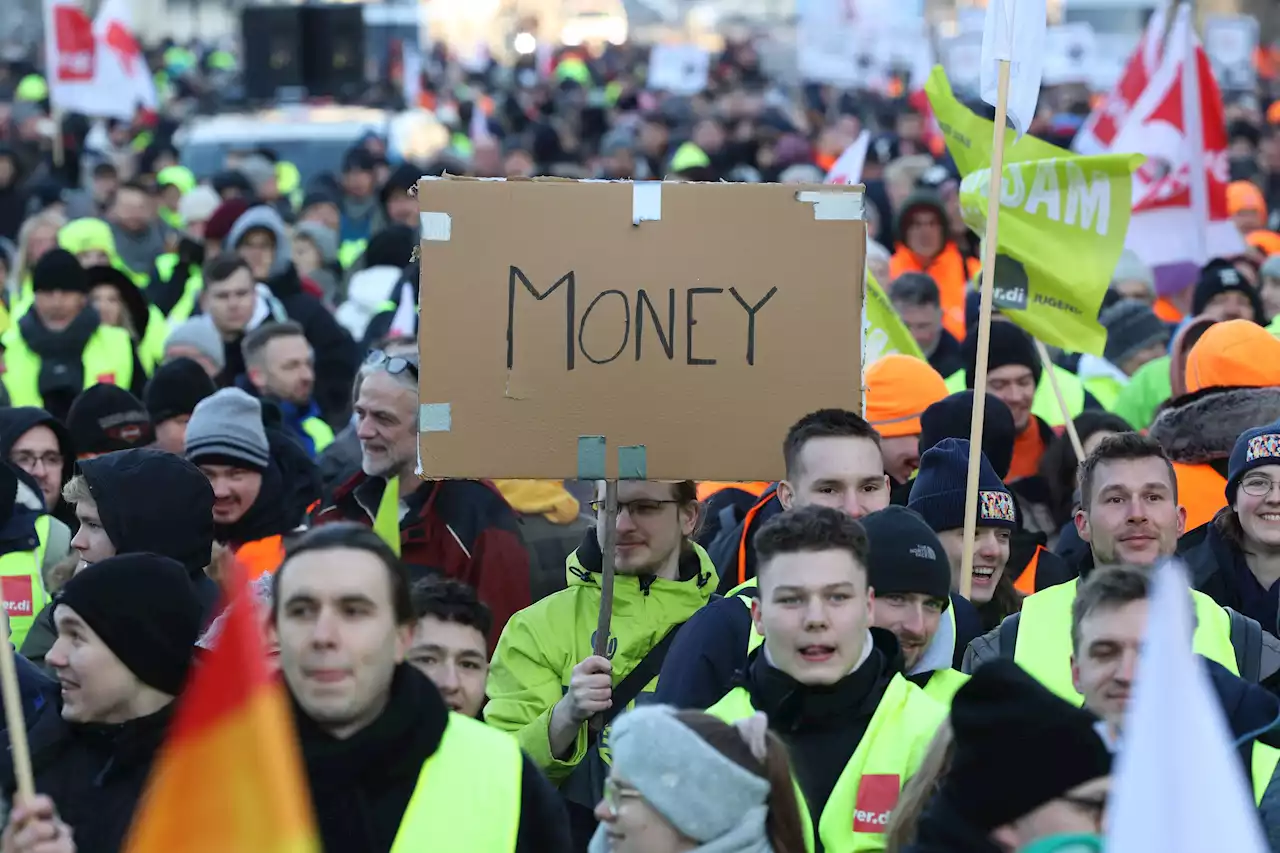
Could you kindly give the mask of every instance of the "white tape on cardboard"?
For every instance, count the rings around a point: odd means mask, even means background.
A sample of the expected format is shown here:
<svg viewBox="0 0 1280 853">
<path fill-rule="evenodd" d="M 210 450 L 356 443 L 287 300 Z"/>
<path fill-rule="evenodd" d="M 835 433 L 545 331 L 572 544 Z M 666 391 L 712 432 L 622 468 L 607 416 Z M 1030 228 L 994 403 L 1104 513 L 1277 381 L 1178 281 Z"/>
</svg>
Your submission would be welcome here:
<svg viewBox="0 0 1280 853">
<path fill-rule="evenodd" d="M 451 215 L 441 212 L 420 212 L 420 222 L 421 240 L 426 241 L 448 242 L 451 238 Z"/>
<path fill-rule="evenodd" d="M 661 197 L 662 183 L 658 181 L 644 181 L 633 183 L 633 225 L 638 225 L 643 221 L 661 221 Z"/>
<path fill-rule="evenodd" d="M 796 193 L 796 197 L 799 202 L 812 204 L 814 208 L 814 219 L 824 221 L 839 221 L 862 220 L 864 216 L 864 201 L 862 192 L 838 191 L 801 191 Z"/>
</svg>

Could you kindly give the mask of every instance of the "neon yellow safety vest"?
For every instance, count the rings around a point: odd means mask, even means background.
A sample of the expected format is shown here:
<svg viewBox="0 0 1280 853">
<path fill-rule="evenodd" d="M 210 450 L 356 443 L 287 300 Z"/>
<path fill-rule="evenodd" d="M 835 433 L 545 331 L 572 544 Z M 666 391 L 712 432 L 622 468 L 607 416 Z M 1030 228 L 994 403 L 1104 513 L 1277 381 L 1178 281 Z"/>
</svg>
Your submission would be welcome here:
<svg viewBox="0 0 1280 853">
<path fill-rule="evenodd" d="M 317 455 L 323 451 L 334 439 L 334 434 L 331 428 L 322 420 L 313 416 L 303 420 L 301 424 L 302 431 L 312 440 Z"/>
<path fill-rule="evenodd" d="M 133 382 L 134 351 L 131 339 L 127 331 L 122 328 L 100 325 L 89 339 L 82 354 L 84 389 L 98 383 L 113 384 L 128 390 Z M 19 328 L 14 326 L 0 338 L 5 348 L 6 371 L 3 376 L 3 382 L 9 394 L 12 406 L 44 406 L 38 385 L 42 360 L 28 346 L 21 336 Z"/>
<path fill-rule="evenodd" d="M 520 818 L 523 763 L 522 754 L 515 737 L 451 711 L 443 737 L 435 753 L 426 760 L 394 840 L 390 853 L 412 853 L 429 850 L 433 853 L 511 853 L 516 847 Z"/>
<path fill-rule="evenodd" d="M 338 253 L 338 261 L 344 270 L 350 270 L 357 264 L 367 247 L 367 240 L 359 239 L 361 240 L 351 240 L 345 241 L 340 245 Z"/>
<path fill-rule="evenodd" d="M 51 600 L 44 586 L 42 573 L 49 536 L 50 518 L 46 513 L 37 518 L 35 525 L 37 544 L 34 551 L 17 551 L 0 556 L 0 592 L 2 596 L 4 609 L 9 619 L 11 641 L 15 648 L 20 648 L 34 621 L 35 617 Z"/>
<path fill-rule="evenodd" d="M 1255 805 L 1259 805 L 1275 773 L 1277 766 L 1280 762 L 1280 750 L 1255 742 L 1252 747 L 1251 768 L 1251 778 L 1255 799 Z"/>
<path fill-rule="evenodd" d="M 939 703 L 949 707 L 955 694 L 970 677 L 954 669 L 934 670 L 929 680 L 922 689 L 926 694 Z M 752 597 L 740 594 L 740 591 L 757 586 L 754 577 L 730 591 L 728 595 L 737 597 L 750 610 Z M 747 650 L 748 656 L 764 642 L 764 637 L 758 631 L 753 620 L 751 626 Z M 948 607 L 946 612 L 951 622 L 953 636 L 955 631 L 954 608 Z"/>
<path fill-rule="evenodd" d="M 168 320 L 174 324 L 183 322 L 190 317 L 195 308 L 203 284 L 201 271 L 193 264 L 188 271 L 188 277 L 184 287 L 184 292 L 167 316 Z M 180 259 L 176 253 L 166 253 L 157 257 L 155 264 L 157 274 L 161 280 L 169 281 L 175 273 Z"/>
<path fill-rule="evenodd" d="M 873 853 L 886 849 L 884 832 L 903 785 L 919 768 L 928 746 L 949 711 L 900 675 L 895 675 L 890 682 L 862 738 L 823 807 L 818 822 L 818 831 L 825 853 Z M 730 723 L 749 717 L 755 713 L 748 692 L 739 686 L 709 709 L 708 713 Z M 812 853 L 815 849 L 811 814 L 799 786 L 795 784 L 807 850 Z"/>
<path fill-rule="evenodd" d="M 1028 597 L 1023 601 L 1013 659 L 1026 671 L 1063 699 L 1078 706 L 1083 704 L 1083 698 L 1074 687 L 1070 671 L 1072 610 L 1078 579 L 1050 587 Z M 1235 652 L 1230 637 L 1230 617 L 1227 611 L 1203 593 L 1192 590 L 1197 621 L 1193 644 L 1195 652 L 1222 665 L 1235 675 L 1239 674 Z"/>
<path fill-rule="evenodd" d="M 1032 414 L 1051 427 L 1062 426 L 1064 422 L 1056 396 L 1046 374 L 1042 372 L 1041 379 L 1037 386 L 1032 405 Z M 1055 374 L 1068 409 L 1073 419 L 1083 411 L 1085 399 L 1085 387 L 1077 375 L 1055 364 Z M 961 369 L 945 379 L 945 384 L 949 392 L 954 393 L 966 390 L 965 372 Z"/>
</svg>

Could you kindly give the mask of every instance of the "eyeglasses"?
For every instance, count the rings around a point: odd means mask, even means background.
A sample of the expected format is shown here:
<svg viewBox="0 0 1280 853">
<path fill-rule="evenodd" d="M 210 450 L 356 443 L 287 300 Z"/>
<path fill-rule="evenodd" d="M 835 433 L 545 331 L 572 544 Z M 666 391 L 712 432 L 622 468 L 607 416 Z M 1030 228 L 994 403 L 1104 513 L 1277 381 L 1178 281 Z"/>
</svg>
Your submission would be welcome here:
<svg viewBox="0 0 1280 853">
<path fill-rule="evenodd" d="M 1280 484 L 1265 476 L 1246 477 L 1241 483 L 1240 487 L 1246 494 L 1256 497 L 1263 497 L 1268 495 L 1272 489 Z"/>
<path fill-rule="evenodd" d="M 642 799 L 642 795 L 635 789 L 624 786 L 610 776 L 605 781 L 603 789 L 603 801 L 606 807 L 611 814 L 617 815 L 623 801 L 627 799 Z"/>
<path fill-rule="evenodd" d="M 626 510 L 632 518 L 653 518 L 662 513 L 665 505 L 681 503 L 677 500 L 659 500 L 641 499 L 627 502 L 619 502 L 618 507 L 619 514 Z M 598 515 L 605 510 L 605 500 L 594 500 L 589 504 L 593 512 Z"/>
<path fill-rule="evenodd" d="M 11 461 L 25 471 L 30 472 L 38 463 L 42 463 L 46 469 L 60 469 L 64 463 L 64 458 L 62 454 L 55 452 L 47 452 L 43 454 L 38 454 L 31 452 L 24 451 L 15 453 L 11 457 Z"/>
<path fill-rule="evenodd" d="M 382 350 L 372 350 L 365 360 L 365 365 L 369 367 L 385 367 L 385 371 L 390 374 L 395 375 L 408 371 L 412 374 L 415 379 L 419 377 L 419 369 L 417 364 L 408 358 L 397 356 L 390 356 Z"/>
</svg>

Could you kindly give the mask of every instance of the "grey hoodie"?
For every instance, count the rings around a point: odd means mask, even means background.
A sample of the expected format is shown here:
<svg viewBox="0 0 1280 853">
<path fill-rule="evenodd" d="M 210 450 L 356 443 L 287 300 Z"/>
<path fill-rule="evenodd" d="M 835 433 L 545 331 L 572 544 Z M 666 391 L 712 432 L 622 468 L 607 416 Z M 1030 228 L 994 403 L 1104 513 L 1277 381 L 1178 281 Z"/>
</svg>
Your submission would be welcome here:
<svg viewBox="0 0 1280 853">
<path fill-rule="evenodd" d="M 283 274 L 292 262 L 292 247 L 286 224 L 278 212 L 269 206 L 259 205 L 249 209 L 238 218 L 228 234 L 225 245 L 230 249 L 235 250 L 250 230 L 260 229 L 267 230 L 273 234 L 276 244 L 274 259 L 268 274 L 269 278 Z"/>
</svg>

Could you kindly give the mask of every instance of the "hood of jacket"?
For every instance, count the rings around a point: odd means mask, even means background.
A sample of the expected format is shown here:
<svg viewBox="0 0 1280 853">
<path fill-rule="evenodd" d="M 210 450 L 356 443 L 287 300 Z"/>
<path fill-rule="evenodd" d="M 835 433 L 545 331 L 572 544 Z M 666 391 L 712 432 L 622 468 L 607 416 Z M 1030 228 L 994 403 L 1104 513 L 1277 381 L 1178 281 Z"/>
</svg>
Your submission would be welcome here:
<svg viewBox="0 0 1280 853">
<path fill-rule="evenodd" d="M 939 622 L 938 628 L 918 661 L 906 674 L 915 675 L 952 668 L 957 637 L 954 615 L 944 613 Z"/>
<path fill-rule="evenodd" d="M 235 249 L 250 230 L 263 229 L 272 233 L 275 239 L 275 253 L 268 277 L 280 276 L 292 265 L 291 256 L 291 243 L 285 222 L 274 208 L 264 205 L 258 205 L 247 210 L 235 222 L 228 234 L 225 244 L 228 249 Z"/>
<path fill-rule="evenodd" d="M 680 556 L 678 580 L 671 580 L 647 576 L 615 574 L 613 612 L 618 617 L 645 614 L 645 618 L 655 618 L 651 612 L 655 607 L 668 613 L 666 625 L 682 622 L 707 603 L 717 587 L 718 577 L 715 567 L 706 551 L 695 543 L 690 543 L 690 549 Z M 569 589 L 588 590 L 597 610 L 600 591 L 601 553 L 594 528 L 587 531 L 581 544 L 566 560 L 566 578 Z"/>
<path fill-rule="evenodd" d="M 0 467 L 0 553 L 31 550 L 38 545 L 38 537 L 35 525 L 36 520 L 46 513 L 42 493 L 31 478 L 11 463 L 2 463 Z"/>
<path fill-rule="evenodd" d="M 498 490 L 516 512 L 527 515 L 540 515 L 555 524 L 568 524 L 579 518 L 581 507 L 579 501 L 565 488 L 563 480 L 534 480 L 496 479 L 491 481 Z"/>
<path fill-rule="evenodd" d="M 169 557 L 181 563 L 195 576 L 209 565 L 214 538 L 213 510 L 214 494 L 206 477 L 196 466 L 183 457 L 151 448 L 135 448 L 111 453 L 80 461 L 79 468 L 96 502 L 103 528 L 118 553 L 149 552 Z"/>
<path fill-rule="evenodd" d="M 64 459 L 62 482 L 69 480 L 75 466 L 75 452 L 69 433 L 63 424 L 42 408 L 26 406 L 22 407 L 0 409 L 0 458 L 8 459 L 14 444 L 27 432 L 37 426 L 45 426 L 53 431 Z"/>
<path fill-rule="evenodd" d="M 1087 353 L 1082 354 L 1075 373 L 1082 382 L 1092 379 L 1111 379 L 1123 386 L 1128 384 L 1130 377 L 1114 364 L 1102 357 Z"/>
<path fill-rule="evenodd" d="M 1205 464 L 1228 459 L 1238 436 L 1252 427 L 1280 419 L 1280 387 L 1254 388 L 1228 388 L 1212 387 L 1171 401 L 1157 416 L 1149 430 L 1149 436 L 1159 442 L 1172 461 L 1188 465 Z"/>
</svg>

